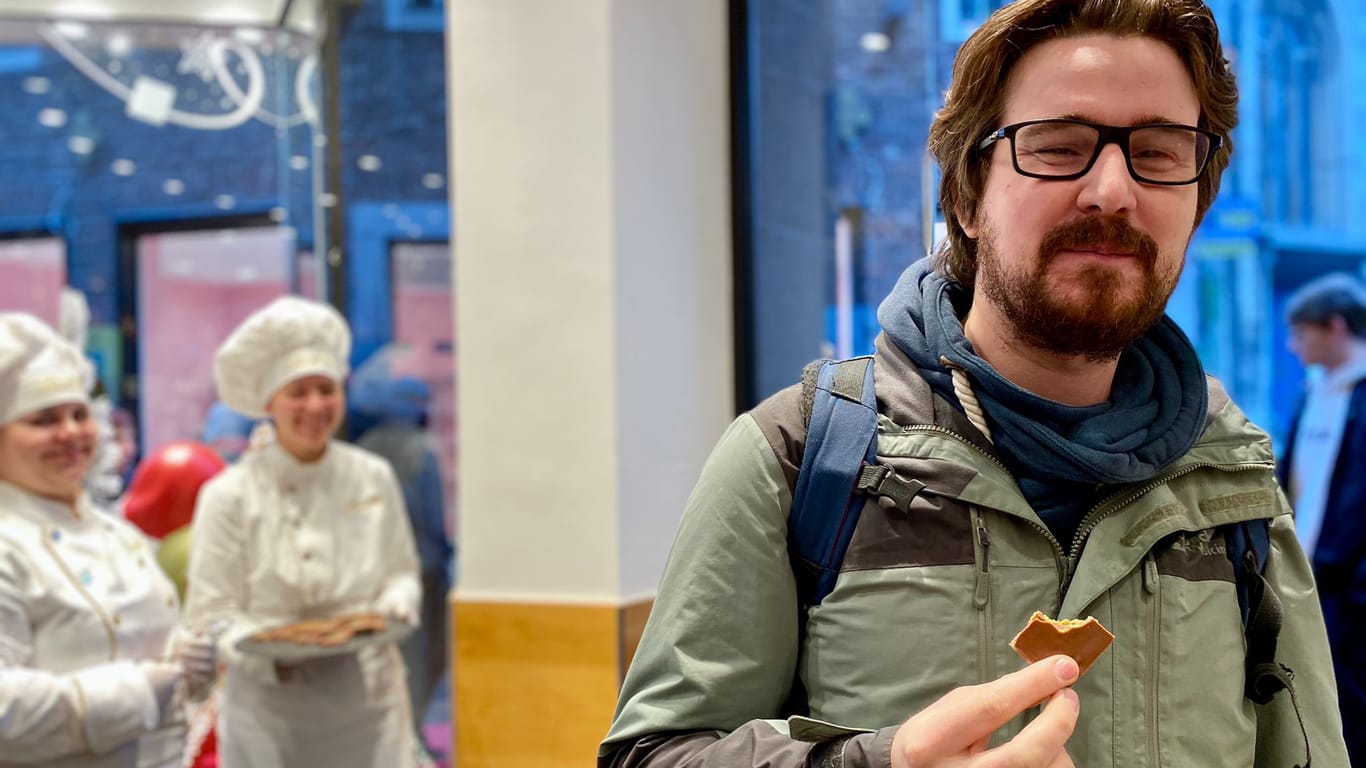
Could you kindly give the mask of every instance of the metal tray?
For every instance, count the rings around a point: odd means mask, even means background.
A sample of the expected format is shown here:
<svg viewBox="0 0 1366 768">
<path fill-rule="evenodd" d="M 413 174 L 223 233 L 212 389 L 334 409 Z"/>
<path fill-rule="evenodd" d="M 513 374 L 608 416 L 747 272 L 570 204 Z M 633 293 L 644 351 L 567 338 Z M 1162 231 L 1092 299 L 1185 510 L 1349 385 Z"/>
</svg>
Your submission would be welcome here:
<svg viewBox="0 0 1366 768">
<path fill-rule="evenodd" d="M 245 654 L 281 662 L 296 662 L 354 653 L 368 647 L 399 642 L 415 630 L 413 626 L 401 621 L 389 619 L 385 630 L 355 635 L 346 643 L 330 646 L 324 646 L 283 641 L 261 641 L 249 636 L 238 641 L 235 646 L 237 650 Z"/>
</svg>

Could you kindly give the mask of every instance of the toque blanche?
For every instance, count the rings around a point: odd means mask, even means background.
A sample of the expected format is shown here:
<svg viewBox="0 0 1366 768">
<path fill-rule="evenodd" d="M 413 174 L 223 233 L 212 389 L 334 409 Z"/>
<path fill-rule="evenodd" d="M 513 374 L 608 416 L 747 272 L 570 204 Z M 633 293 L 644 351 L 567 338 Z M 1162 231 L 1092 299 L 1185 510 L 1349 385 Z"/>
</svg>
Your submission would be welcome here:
<svg viewBox="0 0 1366 768">
<path fill-rule="evenodd" d="M 0 313 L 0 426 L 46 408 L 67 403 L 89 403 L 94 379 L 93 367 L 80 350 L 39 319 L 26 313 Z"/>
<path fill-rule="evenodd" d="M 214 376 L 219 398 L 230 408 L 250 418 L 264 418 L 266 406 L 275 393 L 292 381 L 310 375 L 323 375 L 342 383 L 348 372 L 351 334 L 342 315 L 329 305 L 293 296 L 283 296 L 252 314 L 237 327 L 217 350 L 214 362 Z"/>
</svg>

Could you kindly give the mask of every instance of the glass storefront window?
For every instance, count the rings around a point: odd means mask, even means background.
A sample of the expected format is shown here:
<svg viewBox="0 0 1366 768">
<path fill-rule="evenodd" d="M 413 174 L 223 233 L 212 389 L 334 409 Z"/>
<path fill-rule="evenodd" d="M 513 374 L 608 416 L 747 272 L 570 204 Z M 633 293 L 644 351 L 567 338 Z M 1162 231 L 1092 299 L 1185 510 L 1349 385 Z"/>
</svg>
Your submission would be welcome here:
<svg viewBox="0 0 1366 768">
<path fill-rule="evenodd" d="M 747 225 L 740 242 L 749 322 L 740 329 L 742 348 L 749 350 L 745 407 L 793 382 L 803 363 L 820 356 L 868 353 L 877 330 L 875 309 L 902 271 L 943 235 L 942 213 L 937 210 L 937 169 L 925 151 L 929 123 L 942 101 L 957 48 L 1003 0 L 940 0 L 928 4 L 894 0 L 828 0 L 797 14 L 779 0 L 736 0 L 746 29 L 739 76 L 746 86 L 736 108 L 744 117 L 739 157 L 745 182 L 737 210 Z M 1312 277 L 1334 270 L 1362 273 L 1366 251 L 1366 218 L 1351 214 L 1366 197 L 1366 148 L 1332 138 L 1350 133 L 1351 116 L 1366 108 L 1366 59 L 1355 7 L 1340 0 L 1272 1 L 1258 4 L 1209 0 L 1240 87 L 1240 123 L 1232 138 L 1235 150 L 1217 200 L 1190 244 L 1185 275 L 1167 309 L 1193 340 L 1208 371 L 1219 377 L 1252 419 L 1280 436 L 1297 397 L 1302 373 L 1284 346 L 1285 332 L 1279 310 L 1288 294 Z"/>
<path fill-rule="evenodd" d="M 0 273 L 5 276 L 0 282 L 0 309 L 28 312 L 56 327 L 58 323 L 59 294 L 66 281 L 66 256 L 64 243 L 60 239 L 52 237 L 23 237 L 0 240 Z"/>
<path fill-rule="evenodd" d="M 138 287 L 139 373 L 140 433 L 146 446 L 159 446 L 174 440 L 199 439 L 206 414 L 215 400 L 212 370 L 213 355 L 219 344 L 246 316 L 290 289 L 290 262 L 295 246 L 292 230 L 279 227 L 246 228 L 149 234 L 136 238 Z"/>
</svg>

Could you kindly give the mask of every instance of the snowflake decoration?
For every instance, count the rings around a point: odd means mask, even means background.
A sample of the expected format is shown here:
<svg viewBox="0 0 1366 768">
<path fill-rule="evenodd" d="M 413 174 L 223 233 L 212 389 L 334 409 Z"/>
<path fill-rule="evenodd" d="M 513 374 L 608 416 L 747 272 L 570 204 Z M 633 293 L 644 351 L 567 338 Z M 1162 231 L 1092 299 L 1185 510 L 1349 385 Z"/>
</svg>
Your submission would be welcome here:
<svg viewBox="0 0 1366 768">
<path fill-rule="evenodd" d="M 178 42 L 182 52 L 182 56 L 176 67 L 177 73 L 197 75 L 202 81 L 207 83 L 213 81 L 216 77 L 213 62 L 213 51 L 218 43 L 213 33 L 205 32 L 194 38 L 186 38 Z"/>
</svg>

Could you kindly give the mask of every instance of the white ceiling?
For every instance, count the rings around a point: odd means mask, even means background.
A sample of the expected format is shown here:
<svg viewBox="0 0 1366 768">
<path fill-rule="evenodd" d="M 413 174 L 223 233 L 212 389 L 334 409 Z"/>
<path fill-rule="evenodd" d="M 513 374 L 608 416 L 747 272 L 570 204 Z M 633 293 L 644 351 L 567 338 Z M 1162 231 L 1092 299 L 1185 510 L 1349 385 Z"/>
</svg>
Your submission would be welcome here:
<svg viewBox="0 0 1366 768">
<path fill-rule="evenodd" d="M 216 25 L 276 27 L 282 25 L 295 30 L 311 32 L 316 29 L 316 14 L 319 0 L 0 0 L 0 16 L 81 19 L 85 20 L 167 22 Z"/>
</svg>

